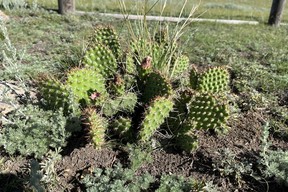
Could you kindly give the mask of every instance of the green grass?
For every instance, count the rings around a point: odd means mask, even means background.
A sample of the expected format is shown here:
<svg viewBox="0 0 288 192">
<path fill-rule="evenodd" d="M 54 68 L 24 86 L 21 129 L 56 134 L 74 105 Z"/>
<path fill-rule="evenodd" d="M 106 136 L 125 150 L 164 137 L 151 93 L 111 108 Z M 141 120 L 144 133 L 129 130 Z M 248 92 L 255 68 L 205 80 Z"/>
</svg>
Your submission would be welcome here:
<svg viewBox="0 0 288 192">
<path fill-rule="evenodd" d="M 262 22 L 267 22 L 269 15 L 272 1 L 262 0 L 256 0 L 252 1 L 246 0 L 201 0 L 189 0 L 184 10 L 183 16 L 188 15 L 190 10 L 192 6 L 199 6 L 195 14 L 195 17 L 207 18 L 230 19 L 237 19 L 256 20 Z M 119 4 L 119 0 L 100 0 L 96 1 L 92 0 L 76 0 L 76 8 L 79 10 L 89 11 L 110 12 L 115 12 L 120 13 L 121 11 Z M 170 16 L 178 16 L 183 5 L 185 0 L 180 0 L 176 1 L 172 0 L 167 0 L 167 5 L 164 11 L 163 15 Z M 135 0 L 121 0 L 125 2 L 128 12 L 132 14 L 140 14 L 139 10 L 143 7 L 143 1 Z M 159 15 L 161 11 L 164 4 L 164 0 L 160 0 L 152 9 L 149 14 L 154 15 Z M 52 9 L 57 9 L 57 1 L 50 1 L 38 0 L 38 3 L 42 6 Z M 288 13 L 284 10 L 283 17 L 283 21 L 286 22 L 288 21 Z M 148 0 L 149 8 L 158 0 Z M 28 2 L 33 2 L 33 0 L 28 0 Z M 286 10 L 288 6 L 286 3 Z"/>
</svg>

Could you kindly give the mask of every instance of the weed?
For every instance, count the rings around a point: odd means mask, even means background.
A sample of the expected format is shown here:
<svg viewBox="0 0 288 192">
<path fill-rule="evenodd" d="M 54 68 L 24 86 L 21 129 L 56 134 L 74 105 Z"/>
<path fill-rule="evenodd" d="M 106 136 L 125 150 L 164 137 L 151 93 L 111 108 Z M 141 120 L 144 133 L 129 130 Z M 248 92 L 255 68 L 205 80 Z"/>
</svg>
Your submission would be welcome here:
<svg viewBox="0 0 288 192">
<path fill-rule="evenodd" d="M 279 150 L 279 149 L 275 151 L 269 149 L 270 145 L 272 144 L 268 141 L 269 133 L 269 123 L 267 123 L 263 128 L 263 133 L 261 141 L 262 141 L 260 157 L 261 157 L 260 162 L 260 164 L 264 166 L 264 170 L 263 172 L 264 176 L 269 177 L 275 177 L 276 182 L 283 185 L 288 186 L 288 153 L 287 151 Z"/>
<path fill-rule="evenodd" d="M 147 190 L 149 187 L 151 182 L 154 180 L 152 176 L 147 173 L 141 176 L 136 176 L 134 170 L 130 169 L 123 169 L 121 165 L 117 165 L 113 168 L 107 168 L 104 170 L 97 168 L 93 170 L 92 175 L 86 175 L 82 181 L 80 182 L 85 185 L 86 191 L 100 192 L 103 191 L 103 192 L 108 191 L 123 191 L 139 192 L 143 190 Z"/>
<path fill-rule="evenodd" d="M 214 171 L 218 171 L 219 172 L 221 176 L 226 176 L 230 177 L 235 181 L 236 181 L 239 186 L 241 186 L 242 177 L 246 175 L 251 175 L 253 172 L 252 168 L 252 164 L 249 162 L 241 162 L 238 160 L 237 159 L 236 154 L 235 154 L 228 149 L 222 149 L 224 150 L 220 150 L 220 156 L 214 161 L 213 166 Z"/>
<path fill-rule="evenodd" d="M 12 155 L 13 154 L 19 153 L 24 156 L 29 156 L 33 155 L 37 158 L 41 158 L 50 148 L 57 148 L 66 145 L 66 139 L 70 134 L 65 130 L 67 119 L 63 116 L 63 112 L 59 111 L 45 111 L 36 106 L 29 105 L 27 106 L 22 106 L 12 114 L 8 116 L 9 123 L 4 125 L 0 135 L 1 141 L 0 139 L 1 144 L 8 153 Z"/>
<path fill-rule="evenodd" d="M 150 145 L 146 145 L 146 148 L 145 148 L 142 146 L 130 144 L 126 146 L 128 147 L 128 149 L 130 165 L 130 168 L 135 171 L 139 169 L 141 166 L 142 165 L 147 163 L 148 164 L 153 162 L 153 159 L 151 155 L 151 150 L 152 150 Z"/>
</svg>

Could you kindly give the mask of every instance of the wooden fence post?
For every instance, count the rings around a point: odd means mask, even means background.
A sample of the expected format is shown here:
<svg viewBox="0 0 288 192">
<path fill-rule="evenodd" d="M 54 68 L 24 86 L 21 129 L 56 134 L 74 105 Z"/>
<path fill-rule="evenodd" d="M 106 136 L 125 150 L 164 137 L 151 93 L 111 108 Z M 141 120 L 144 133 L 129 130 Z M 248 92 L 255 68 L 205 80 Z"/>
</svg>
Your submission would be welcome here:
<svg viewBox="0 0 288 192">
<path fill-rule="evenodd" d="M 58 0 L 58 10 L 60 14 L 65 14 L 70 12 L 74 12 L 75 10 L 75 0 Z"/>
<path fill-rule="evenodd" d="M 278 27 L 280 24 L 281 19 L 283 10 L 285 5 L 286 0 L 273 0 L 271 9 L 269 18 L 268 23 L 270 25 L 272 25 Z"/>
</svg>

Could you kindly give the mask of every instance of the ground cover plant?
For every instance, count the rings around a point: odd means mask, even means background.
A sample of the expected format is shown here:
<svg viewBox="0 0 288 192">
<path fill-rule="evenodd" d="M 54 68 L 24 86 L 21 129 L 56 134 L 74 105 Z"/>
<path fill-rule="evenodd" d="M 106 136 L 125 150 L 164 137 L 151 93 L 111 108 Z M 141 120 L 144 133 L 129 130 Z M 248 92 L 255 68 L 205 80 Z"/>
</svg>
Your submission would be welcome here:
<svg viewBox="0 0 288 192">
<path fill-rule="evenodd" d="M 17 90 L 11 86 L 6 86 L 1 95 L 1 102 L 20 108 L 2 116 L 1 123 L 1 154 L 0 179 L 6 184 L 0 187 L 2 191 L 25 190 L 50 191 L 89 191 L 120 189 L 126 190 L 173 191 L 287 191 L 287 47 L 286 43 L 287 27 L 283 26 L 277 29 L 261 24 L 257 26 L 243 25 L 239 26 L 205 23 L 193 23 L 186 27 L 182 36 L 175 35 L 184 24 L 169 24 L 153 22 L 143 25 L 138 22 L 128 22 L 90 15 L 74 15 L 60 16 L 55 13 L 38 8 L 32 10 L 29 6 L 24 9 L 7 11 L 12 19 L 6 24 L 1 23 L 1 70 L 1 85 L 16 84 L 25 91 L 12 99 L 10 93 Z M 33 93 L 38 93 L 38 97 L 33 97 Z"/>
</svg>

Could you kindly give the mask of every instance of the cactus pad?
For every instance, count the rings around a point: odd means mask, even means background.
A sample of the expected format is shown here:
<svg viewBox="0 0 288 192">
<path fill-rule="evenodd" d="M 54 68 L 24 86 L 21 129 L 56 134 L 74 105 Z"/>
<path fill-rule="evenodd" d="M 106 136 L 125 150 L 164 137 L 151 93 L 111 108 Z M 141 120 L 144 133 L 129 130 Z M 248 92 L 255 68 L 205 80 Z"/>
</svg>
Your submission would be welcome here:
<svg viewBox="0 0 288 192">
<path fill-rule="evenodd" d="M 47 80 L 40 82 L 39 90 L 44 99 L 46 103 L 47 108 L 53 110 L 60 109 L 58 108 L 62 108 L 64 109 L 64 113 L 69 113 L 70 106 L 69 106 L 71 98 L 69 92 L 62 83 L 56 80 L 48 79 L 50 80 Z"/>
<path fill-rule="evenodd" d="M 146 79 L 145 86 L 143 94 L 143 101 L 146 103 L 150 102 L 149 101 L 157 96 L 169 96 L 171 95 L 173 91 L 172 86 L 170 82 L 164 76 L 157 72 L 153 72 L 149 74 Z"/>
<path fill-rule="evenodd" d="M 206 130 L 211 129 L 217 130 L 217 129 L 222 127 L 226 125 L 226 121 L 229 115 L 228 108 L 225 104 L 217 104 L 217 100 L 212 96 L 208 94 L 202 94 L 197 96 L 196 96 L 190 104 L 189 107 L 190 111 L 188 115 L 189 115 L 190 120 L 192 120 L 191 124 L 192 123 L 196 129 L 202 129 Z"/>
<path fill-rule="evenodd" d="M 125 139 L 132 139 L 131 124 L 132 122 L 130 118 L 121 117 L 117 119 L 116 119 L 112 124 L 113 129 L 118 136 Z"/>
<path fill-rule="evenodd" d="M 117 70 L 117 63 L 115 57 L 111 51 L 106 47 L 101 44 L 96 44 L 94 47 L 89 49 L 85 54 L 83 60 L 83 64 L 86 66 L 92 67 L 95 70 L 102 74 L 104 78 L 112 77 L 113 75 Z"/>
<path fill-rule="evenodd" d="M 102 44 L 108 47 L 112 52 L 116 58 L 119 56 L 120 52 L 120 45 L 119 41 L 118 36 L 115 31 L 111 26 L 98 26 L 100 27 L 96 27 L 94 34 L 92 38 L 92 43 L 94 42 Z"/>
<path fill-rule="evenodd" d="M 94 103 L 98 104 L 102 102 L 103 98 L 107 97 L 107 93 L 105 87 L 105 81 L 101 74 L 92 69 L 88 68 L 81 68 L 83 69 L 75 68 L 77 69 L 72 69 L 68 74 L 67 83 L 66 81 L 67 86 L 71 89 L 77 100 L 82 104 L 86 104 Z M 97 94 L 98 96 L 93 97 L 93 95 Z"/>
<path fill-rule="evenodd" d="M 182 134 L 178 135 L 175 139 L 176 145 L 180 147 L 183 150 L 188 153 L 189 153 L 197 149 L 198 145 L 198 140 L 197 136 L 188 134 Z"/>
<path fill-rule="evenodd" d="M 229 73 L 226 69 L 219 67 L 213 67 L 215 68 L 211 68 L 204 72 L 199 75 L 197 89 L 200 91 L 214 93 L 222 92 L 227 90 L 229 81 Z"/>
<path fill-rule="evenodd" d="M 184 55 L 179 55 L 181 56 L 177 57 L 175 62 L 172 68 L 173 75 L 171 76 L 178 79 L 179 79 L 185 71 L 187 71 L 189 67 L 189 60 L 188 56 Z"/>
<path fill-rule="evenodd" d="M 105 133 L 107 129 L 108 125 L 108 123 L 106 119 L 99 114 L 93 109 L 86 109 L 84 112 L 85 119 L 85 123 L 88 127 L 89 131 L 89 136 L 94 145 L 97 149 L 101 148 L 105 143 Z"/>
<path fill-rule="evenodd" d="M 173 108 L 173 103 L 169 98 L 161 97 L 157 97 L 151 102 L 150 106 L 146 110 L 144 119 L 141 124 L 139 136 L 140 140 L 141 141 L 145 142 L 149 140 L 156 130 L 157 129 L 163 124 L 165 120 L 169 115 L 170 112 Z"/>
</svg>

